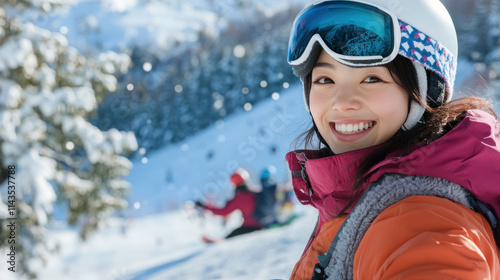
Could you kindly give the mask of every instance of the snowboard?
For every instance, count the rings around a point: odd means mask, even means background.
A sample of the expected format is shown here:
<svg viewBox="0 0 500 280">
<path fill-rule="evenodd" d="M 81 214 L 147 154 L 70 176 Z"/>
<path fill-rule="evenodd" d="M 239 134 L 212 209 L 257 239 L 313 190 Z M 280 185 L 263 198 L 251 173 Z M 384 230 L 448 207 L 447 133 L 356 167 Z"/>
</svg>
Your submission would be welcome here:
<svg viewBox="0 0 500 280">
<path fill-rule="evenodd" d="M 208 237 L 210 236 L 203 235 L 202 237 L 202 241 L 205 243 L 209 244 L 218 243 L 222 242 L 224 239 L 222 238 Z"/>
<path fill-rule="evenodd" d="M 290 224 L 297 218 L 301 216 L 300 214 L 293 214 L 284 221 L 274 223 L 264 228 L 263 229 L 263 230 L 277 228 L 289 225 Z M 210 237 L 206 235 L 202 235 L 201 239 L 204 243 L 209 244 L 220 243 L 224 241 L 224 238 L 216 237 Z"/>
<path fill-rule="evenodd" d="M 301 216 L 298 214 L 293 214 L 285 220 L 280 222 L 276 222 L 268 226 L 267 225 L 267 229 L 277 228 L 289 225 L 290 224 L 297 218 Z"/>
</svg>

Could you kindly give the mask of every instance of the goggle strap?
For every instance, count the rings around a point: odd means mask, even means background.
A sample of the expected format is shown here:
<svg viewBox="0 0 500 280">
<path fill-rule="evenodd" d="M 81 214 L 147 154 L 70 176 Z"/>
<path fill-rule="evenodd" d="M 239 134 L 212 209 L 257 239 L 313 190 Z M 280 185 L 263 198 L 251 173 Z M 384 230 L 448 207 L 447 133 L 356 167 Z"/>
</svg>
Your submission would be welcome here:
<svg viewBox="0 0 500 280">
<path fill-rule="evenodd" d="M 400 20 L 401 40 L 399 54 L 414 61 L 417 61 L 427 69 L 432 70 L 446 81 L 447 86 L 450 91 L 450 98 L 452 94 L 456 72 L 457 62 L 453 54 L 443 45 L 434 39 L 405 22 Z"/>
</svg>

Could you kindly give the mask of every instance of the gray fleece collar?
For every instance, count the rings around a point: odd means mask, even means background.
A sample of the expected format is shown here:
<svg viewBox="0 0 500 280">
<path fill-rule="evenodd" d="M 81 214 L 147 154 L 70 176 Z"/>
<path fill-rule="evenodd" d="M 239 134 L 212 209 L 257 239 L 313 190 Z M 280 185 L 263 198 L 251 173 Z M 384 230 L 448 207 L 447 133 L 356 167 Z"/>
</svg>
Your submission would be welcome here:
<svg viewBox="0 0 500 280">
<path fill-rule="evenodd" d="M 381 212 L 391 205 L 401 200 L 411 196 L 418 195 L 435 196 L 449 199 L 466 207 L 472 209 L 469 199 L 470 194 L 466 189 L 458 185 L 443 179 L 431 177 L 419 176 L 411 176 L 391 174 L 386 175 L 368 189 L 349 215 L 339 230 L 334 239 L 329 250 L 326 254 L 319 256 L 320 263 L 325 269 L 328 279 L 333 279 L 348 280 L 353 279 L 353 268 L 354 256 L 363 237 L 373 221 Z"/>
</svg>

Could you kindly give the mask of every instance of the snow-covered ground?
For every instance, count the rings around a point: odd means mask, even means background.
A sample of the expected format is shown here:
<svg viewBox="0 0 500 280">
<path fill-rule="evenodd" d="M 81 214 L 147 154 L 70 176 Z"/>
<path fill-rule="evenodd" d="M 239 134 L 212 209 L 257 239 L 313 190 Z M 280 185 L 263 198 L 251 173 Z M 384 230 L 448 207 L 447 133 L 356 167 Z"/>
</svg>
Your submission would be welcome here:
<svg viewBox="0 0 500 280">
<path fill-rule="evenodd" d="M 166 214 L 154 215 L 134 220 L 113 220 L 112 225 L 93 236 L 85 243 L 80 243 L 75 233 L 67 230 L 52 230 L 51 237 L 63 242 L 60 255 L 51 259 L 46 270 L 40 274 L 40 279 L 52 280 L 63 279 L 121 279 L 126 280 L 149 279 L 184 279 L 188 280 L 225 279 L 288 279 L 295 263 L 300 256 L 315 222 L 315 213 L 310 209 L 301 209 L 302 216 L 289 225 L 284 227 L 261 231 L 227 240 L 226 242 L 214 244 L 204 244 L 200 239 L 201 235 L 207 233 L 214 235 L 225 233 L 236 224 L 238 219 L 236 215 L 229 217 L 233 222 L 223 227 L 219 219 L 210 216 L 204 221 L 198 217 L 189 217 L 185 211 L 177 211 Z"/>
</svg>

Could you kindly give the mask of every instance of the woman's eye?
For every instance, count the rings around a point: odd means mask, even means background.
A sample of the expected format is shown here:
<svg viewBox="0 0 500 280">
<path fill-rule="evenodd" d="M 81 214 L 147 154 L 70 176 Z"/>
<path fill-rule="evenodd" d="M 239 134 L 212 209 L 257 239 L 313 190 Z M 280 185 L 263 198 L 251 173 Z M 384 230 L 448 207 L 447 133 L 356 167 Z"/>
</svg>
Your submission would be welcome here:
<svg viewBox="0 0 500 280">
<path fill-rule="evenodd" d="M 372 77 L 368 77 L 363 81 L 369 83 L 374 83 L 379 82 L 382 80 L 376 77 L 370 76 Z"/>
<path fill-rule="evenodd" d="M 334 82 L 330 79 L 326 77 L 320 77 L 322 78 L 318 78 L 315 83 L 322 84 L 332 83 Z"/>
</svg>

